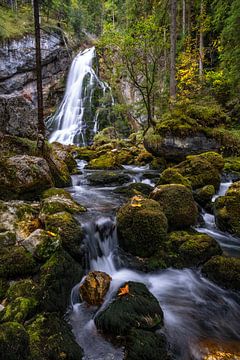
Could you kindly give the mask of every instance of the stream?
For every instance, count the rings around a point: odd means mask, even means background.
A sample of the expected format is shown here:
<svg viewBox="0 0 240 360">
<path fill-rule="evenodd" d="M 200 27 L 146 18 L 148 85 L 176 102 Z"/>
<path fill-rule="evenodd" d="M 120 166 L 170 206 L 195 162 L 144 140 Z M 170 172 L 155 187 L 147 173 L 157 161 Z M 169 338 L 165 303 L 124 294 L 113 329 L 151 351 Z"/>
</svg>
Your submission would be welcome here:
<svg viewBox="0 0 240 360">
<path fill-rule="evenodd" d="M 124 349 L 113 345 L 97 332 L 93 319 L 97 311 L 101 311 L 111 299 L 116 290 L 126 281 L 136 281 L 144 283 L 158 300 L 164 313 L 164 327 L 161 331 L 165 333 L 176 360 L 202 360 L 206 354 L 206 349 L 201 344 L 205 341 L 240 343 L 240 298 L 234 292 L 226 291 L 204 278 L 198 270 L 186 269 L 181 270 L 169 269 L 147 274 L 121 267 L 118 260 L 118 245 L 115 221 L 116 209 L 127 200 L 114 192 L 115 187 L 104 187 L 90 186 L 87 179 L 93 170 L 84 169 L 86 162 L 79 160 L 79 168 L 83 173 L 72 177 L 72 186 L 68 190 L 76 201 L 87 207 L 88 211 L 78 216 L 85 233 L 85 244 L 87 251 L 87 258 L 88 270 L 97 270 L 104 271 L 111 275 L 112 282 L 104 303 L 100 309 L 88 306 L 80 301 L 78 294 L 79 284 L 73 288 L 71 296 L 72 305 L 68 313 L 68 318 L 77 341 L 84 351 L 84 360 L 119 360 L 124 358 Z M 222 233 L 216 228 L 213 215 L 203 212 L 204 226 L 196 228 L 197 231 L 207 233 L 217 240 L 227 255 L 234 256 L 240 256 L 240 240 L 228 234 Z M 153 177 L 159 173 L 150 170 L 146 167 L 125 166 L 120 172 L 128 173 L 132 182 L 144 182 L 154 186 Z M 224 195 L 231 183 L 221 183 L 218 196 Z"/>
</svg>

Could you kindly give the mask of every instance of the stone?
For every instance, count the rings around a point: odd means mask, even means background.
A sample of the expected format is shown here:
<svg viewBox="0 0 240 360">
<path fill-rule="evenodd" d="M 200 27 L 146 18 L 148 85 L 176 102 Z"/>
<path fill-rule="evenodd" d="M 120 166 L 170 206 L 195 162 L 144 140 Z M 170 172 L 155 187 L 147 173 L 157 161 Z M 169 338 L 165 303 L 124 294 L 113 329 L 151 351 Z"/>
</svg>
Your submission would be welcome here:
<svg viewBox="0 0 240 360">
<path fill-rule="evenodd" d="M 85 301 L 90 305 L 98 306 L 102 304 L 104 300 L 104 298 L 109 289 L 112 278 L 107 274 L 103 272 L 99 271 L 95 271 L 88 273 L 88 274 L 80 286 L 79 290 L 81 298 Z"/>
<path fill-rule="evenodd" d="M 71 149 L 69 146 L 55 142 L 51 144 L 51 146 L 52 150 L 56 153 L 58 158 L 66 164 L 68 169 L 70 173 L 73 173 L 75 170 L 77 166 L 77 163 L 72 154 Z"/>
<path fill-rule="evenodd" d="M 157 299 L 152 295 L 144 284 L 130 281 L 121 285 L 123 286 L 118 289 L 117 293 L 112 300 L 102 311 L 98 313 L 94 319 L 97 329 L 106 334 L 113 335 L 121 335 L 126 336 L 133 328 L 151 331 L 154 331 L 163 325 L 163 313 Z"/>
<path fill-rule="evenodd" d="M 122 206 L 117 213 L 117 228 L 119 244 L 125 251 L 129 252 L 133 255 L 143 257 L 148 257 L 154 254 L 157 248 L 163 248 L 167 236 L 168 224 L 166 216 L 165 216 L 159 203 L 151 199 L 146 199 L 138 195 L 131 199 L 128 203 Z"/>
<path fill-rule="evenodd" d="M 26 331 L 23 326 L 16 322 L 7 322 L 0 325 L 0 358 L 7 360 L 28 360 L 30 355 L 29 346 L 29 337 Z"/>
<path fill-rule="evenodd" d="M 215 189 L 213 185 L 207 185 L 203 187 L 199 189 L 198 189 L 193 193 L 195 201 L 201 206 L 205 207 L 206 205 L 211 203 L 212 198 L 215 193 Z"/>
<path fill-rule="evenodd" d="M 132 183 L 126 186 L 119 187 L 114 190 L 114 192 L 124 196 L 128 198 L 130 198 L 137 195 L 148 197 L 152 191 L 153 189 L 154 188 L 150 185 L 143 183 Z"/>
<path fill-rule="evenodd" d="M 167 185 L 161 185 L 156 187 L 150 195 L 150 198 L 158 202 L 162 208 L 163 211 L 168 220 L 169 229 L 173 230 L 184 229 L 196 224 L 198 214 L 198 210 L 191 191 L 183 185 L 177 184 L 171 184 Z"/>
<path fill-rule="evenodd" d="M 122 185 L 125 183 L 130 182 L 131 179 L 129 175 L 123 173 L 111 171 L 100 171 L 90 174 L 87 178 L 88 181 L 91 185 L 96 186 L 117 186 Z"/>
<path fill-rule="evenodd" d="M 167 169 L 163 171 L 160 175 L 160 179 L 158 181 L 157 185 L 174 184 L 180 184 L 190 188 L 191 190 L 191 182 L 180 173 L 177 169 L 173 168 L 167 168 Z"/>
</svg>

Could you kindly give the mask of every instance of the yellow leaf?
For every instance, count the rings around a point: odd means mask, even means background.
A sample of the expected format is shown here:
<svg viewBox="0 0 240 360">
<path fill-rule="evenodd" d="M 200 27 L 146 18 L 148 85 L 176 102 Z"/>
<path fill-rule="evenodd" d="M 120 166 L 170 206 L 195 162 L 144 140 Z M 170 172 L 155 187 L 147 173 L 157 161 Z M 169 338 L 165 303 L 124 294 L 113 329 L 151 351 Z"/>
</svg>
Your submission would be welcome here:
<svg viewBox="0 0 240 360">
<path fill-rule="evenodd" d="M 49 236 L 56 237 L 57 235 L 57 234 L 50 231 L 47 231 L 47 233 Z"/>
</svg>

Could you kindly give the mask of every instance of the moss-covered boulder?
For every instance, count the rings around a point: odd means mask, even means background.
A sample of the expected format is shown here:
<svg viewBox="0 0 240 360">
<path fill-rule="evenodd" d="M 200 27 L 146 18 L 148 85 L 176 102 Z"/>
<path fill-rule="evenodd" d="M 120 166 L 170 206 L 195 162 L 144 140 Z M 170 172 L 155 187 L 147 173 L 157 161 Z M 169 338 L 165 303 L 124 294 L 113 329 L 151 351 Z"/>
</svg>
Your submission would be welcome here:
<svg viewBox="0 0 240 360">
<path fill-rule="evenodd" d="M 77 165 L 77 163 L 72 154 L 71 147 L 72 146 L 65 145 L 55 142 L 51 144 L 51 148 L 52 150 L 63 163 L 65 163 L 70 173 L 74 173 L 76 169 Z"/>
<path fill-rule="evenodd" d="M 29 337 L 23 326 L 16 322 L 8 322 L 0 325 L 0 358 L 6 360 L 28 360 L 30 355 L 29 346 Z"/>
<path fill-rule="evenodd" d="M 114 335 L 122 335 L 126 336 L 132 328 L 154 331 L 163 325 L 163 313 L 157 300 L 149 291 L 144 284 L 135 282 L 127 282 L 119 289 L 116 295 L 109 305 L 101 312 L 97 314 L 94 320 L 96 325 L 97 329 L 107 334 Z"/>
<path fill-rule="evenodd" d="M 177 230 L 187 228 L 195 224 L 197 219 L 198 212 L 196 204 L 193 198 L 192 192 L 188 188 L 183 185 L 177 184 L 170 184 L 168 185 L 161 185 L 156 187 L 150 195 L 150 198 L 158 202 L 162 208 L 164 213 L 168 220 L 169 228 Z"/>
<path fill-rule="evenodd" d="M 54 314 L 42 313 L 37 316 L 35 320 L 30 323 L 27 327 L 27 331 L 29 335 L 30 345 L 31 359 L 38 360 L 58 360 L 62 359 L 73 360 L 81 360 L 83 355 L 80 346 L 76 343 L 73 335 L 70 328 L 66 322 Z"/>
<path fill-rule="evenodd" d="M 55 186 L 59 187 L 63 187 L 70 186 L 71 184 L 71 178 L 69 170 L 67 165 L 61 157 L 61 155 L 59 158 L 59 152 L 57 148 L 53 145 L 51 144 L 47 144 L 45 151 L 45 156 L 49 166 L 53 180 Z"/>
<path fill-rule="evenodd" d="M 51 188 L 46 190 L 41 194 L 41 198 L 43 199 L 50 198 L 54 196 L 57 196 L 67 198 L 71 200 L 72 200 L 72 196 L 71 195 L 67 190 L 60 188 L 53 187 Z"/>
<path fill-rule="evenodd" d="M 240 180 L 231 186 L 226 193 L 225 196 L 220 197 L 215 201 L 214 206 L 214 212 L 217 225 L 222 231 L 227 231 L 231 233 L 240 237 Z"/>
<path fill-rule="evenodd" d="M 128 182 L 131 180 L 130 176 L 124 173 L 111 171 L 101 171 L 90 174 L 87 178 L 88 182 L 91 184 L 89 185 L 98 186 L 118 186 Z"/>
<path fill-rule="evenodd" d="M 70 300 L 70 294 L 73 286 L 80 282 L 83 275 L 83 270 L 80 264 L 75 261 L 67 252 L 60 248 L 56 251 L 46 263 L 41 267 L 40 274 L 41 302 L 41 306 L 45 311 L 54 312 L 59 312 L 65 313 Z"/>
<path fill-rule="evenodd" d="M 23 276 L 30 275 L 35 273 L 37 269 L 37 265 L 34 259 L 30 253 L 25 250 L 23 246 L 9 246 L 11 247 L 1 248 L 0 251 L 0 277 L 2 278 L 11 279 Z"/>
<path fill-rule="evenodd" d="M 170 233 L 168 237 L 168 243 L 165 260 L 169 266 L 176 267 L 195 267 L 200 265 L 204 263 L 216 255 L 221 255 L 222 253 L 221 247 L 219 245 L 216 240 L 209 236 L 208 235 L 194 232 L 179 231 L 175 231 Z"/>
<path fill-rule="evenodd" d="M 208 204 L 211 203 L 212 198 L 215 193 L 215 189 L 213 185 L 207 185 L 201 188 L 196 190 L 193 195 L 196 202 L 200 205 L 204 207 Z"/>
<path fill-rule="evenodd" d="M 118 163 L 116 155 L 114 151 L 110 151 L 100 156 L 89 161 L 89 163 L 87 166 L 87 168 L 92 169 L 99 169 L 113 170 L 121 168 L 121 165 Z"/>
<path fill-rule="evenodd" d="M 12 231 L 3 231 L 5 232 L 0 232 L 0 247 L 5 247 L 9 246 L 17 244 L 16 243 L 16 233 Z"/>
<path fill-rule="evenodd" d="M 193 189 L 201 188 L 207 185 L 213 185 L 216 191 L 218 190 L 220 183 L 221 178 L 220 177 L 220 172 L 222 169 L 224 164 L 223 159 L 219 154 L 213 152 L 204 153 L 199 155 L 192 156 L 188 156 L 186 160 L 179 164 L 174 167 L 182 176 L 189 180 Z"/>
<path fill-rule="evenodd" d="M 96 147 L 106 144 L 111 143 L 112 140 L 116 140 L 118 136 L 116 135 L 118 135 L 115 128 L 113 127 L 109 127 L 104 129 L 103 130 L 98 132 L 94 137 L 93 144 L 94 142 L 94 146 L 98 146 Z"/>
<path fill-rule="evenodd" d="M 240 157 L 227 157 L 229 158 L 225 158 L 224 171 L 225 172 L 228 174 L 230 173 L 231 175 L 232 176 L 238 180 L 240 180 Z"/>
<path fill-rule="evenodd" d="M 216 256 L 211 259 L 203 266 L 202 270 L 203 274 L 209 278 L 209 279 L 226 288 L 234 290 L 240 290 L 240 259 L 236 258 L 227 257 L 221 256 Z"/>
<path fill-rule="evenodd" d="M 60 237 L 61 244 L 65 250 L 69 252 L 69 254 L 73 256 L 76 260 L 81 261 L 82 257 L 82 253 L 81 246 L 83 238 L 83 232 L 81 226 L 75 218 L 69 213 L 65 211 L 66 212 L 60 212 L 47 216 L 45 220 L 45 224 L 46 230 Z"/>
<path fill-rule="evenodd" d="M 27 238 L 22 242 L 22 246 L 33 255 L 33 257 L 40 261 L 45 261 L 50 258 L 50 256 L 57 250 L 60 245 L 60 236 L 52 232 L 43 230 L 44 229 L 37 229 Z"/>
<path fill-rule="evenodd" d="M 109 289 L 112 278 L 107 274 L 103 272 L 99 271 L 95 271 L 88 273 L 82 284 L 80 286 L 79 290 L 81 298 L 85 301 L 90 305 L 101 305 L 103 302 L 106 294 Z"/>
<path fill-rule="evenodd" d="M 126 343 L 125 354 L 125 360 L 137 360 L 141 359 L 148 360 L 169 360 L 172 358 L 169 354 L 168 345 L 165 337 L 163 334 L 155 333 L 145 330 L 133 329 L 127 337 Z"/>
<path fill-rule="evenodd" d="M 3 310 L 3 311 L 0 312 L 0 320 L 4 322 L 15 321 L 20 323 L 24 323 L 24 322 L 32 317 L 37 311 L 38 305 L 38 301 L 35 299 L 31 297 L 31 298 L 18 297 L 13 301 L 5 306 Z"/>
<path fill-rule="evenodd" d="M 180 184 L 185 186 L 191 188 L 191 182 L 186 178 L 179 173 L 177 169 L 173 168 L 167 168 L 167 169 L 163 171 L 160 175 L 160 178 L 157 184 L 157 185 L 172 184 Z"/>
<path fill-rule="evenodd" d="M 128 198 L 130 198 L 137 195 L 148 197 L 152 191 L 153 189 L 154 188 L 150 185 L 143 183 L 132 183 L 126 186 L 119 187 L 114 190 L 114 192 L 124 196 Z"/>
<path fill-rule="evenodd" d="M 161 206 L 156 201 L 143 198 L 144 197 L 137 196 L 132 198 L 129 202 L 120 208 L 117 214 L 117 227 L 119 242 L 120 246 L 126 251 L 136 256 L 145 257 L 151 256 L 155 252 L 157 248 L 162 247 L 166 239 L 168 225 L 166 217 L 162 211 Z"/>
<path fill-rule="evenodd" d="M 41 194 L 43 190 L 52 186 L 53 186 L 53 182 L 50 170 L 46 160 L 42 158 L 25 155 L 16 155 L 16 156 L 0 160 L 0 198 L 5 199 L 34 199 Z"/>
</svg>

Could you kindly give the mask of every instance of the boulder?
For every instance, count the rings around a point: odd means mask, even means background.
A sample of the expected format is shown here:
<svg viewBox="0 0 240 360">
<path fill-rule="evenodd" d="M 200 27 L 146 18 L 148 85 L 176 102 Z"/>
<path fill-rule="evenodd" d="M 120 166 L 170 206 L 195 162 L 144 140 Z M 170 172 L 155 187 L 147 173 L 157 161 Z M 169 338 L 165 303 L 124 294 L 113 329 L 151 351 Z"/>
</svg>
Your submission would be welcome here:
<svg viewBox="0 0 240 360">
<path fill-rule="evenodd" d="M 98 313 L 94 319 L 97 329 L 107 334 L 114 335 L 121 335 L 126 336 L 133 328 L 145 330 L 154 331 L 163 325 L 163 313 L 157 300 L 149 291 L 144 284 L 130 281 L 120 287 L 114 298 L 103 311 Z"/>
<path fill-rule="evenodd" d="M 240 358 L 240 348 L 239 341 L 229 341 L 222 339 L 219 341 L 216 339 L 207 339 L 202 341 L 201 341 L 199 345 L 200 350 L 199 348 L 198 354 L 200 351 L 203 359 L 204 360 L 239 360 Z"/>
<path fill-rule="evenodd" d="M 112 278 L 107 274 L 103 272 L 98 271 L 95 271 L 88 273 L 83 282 L 80 286 L 79 290 L 81 298 L 85 301 L 90 305 L 95 305 L 97 306 L 102 304 L 104 300 L 104 298 L 109 289 Z"/>
<path fill-rule="evenodd" d="M 71 147 L 55 142 L 51 144 L 51 148 L 53 152 L 54 151 L 58 158 L 66 164 L 69 172 L 71 173 L 75 173 L 77 165 L 77 163 L 73 156 L 71 151 Z"/>
<path fill-rule="evenodd" d="M 225 195 L 225 196 L 218 197 L 214 204 L 214 212 L 217 226 L 223 231 L 227 231 L 235 235 L 240 237 L 240 180 L 232 185 L 228 190 Z"/>
<path fill-rule="evenodd" d="M 87 168 L 92 169 L 97 169 L 102 170 L 100 169 L 107 170 L 113 170 L 120 169 L 121 167 L 118 162 L 115 154 L 114 151 L 110 151 L 100 156 L 89 161 L 89 163 L 87 166 Z"/>
<path fill-rule="evenodd" d="M 221 256 L 215 256 L 206 263 L 204 265 L 202 269 L 203 274 L 209 278 L 209 279 L 226 288 L 239 291 L 240 289 L 240 259 L 236 258 L 227 257 Z"/>
<path fill-rule="evenodd" d="M 170 184 L 168 185 L 161 185 L 156 187 L 150 195 L 150 198 L 158 202 L 162 208 L 163 211 L 168 220 L 169 228 L 177 230 L 187 228 L 195 224 L 197 219 L 198 211 L 196 204 L 194 201 L 192 193 L 188 188 L 183 185 L 177 184 Z"/>
<path fill-rule="evenodd" d="M 203 187 L 196 190 L 193 194 L 195 200 L 199 205 L 204 207 L 209 204 L 211 203 L 212 198 L 215 193 L 215 189 L 213 185 L 207 185 Z"/>
<path fill-rule="evenodd" d="M 28 360 L 30 355 L 29 346 L 29 337 L 26 331 L 23 326 L 16 322 L 7 322 L 0 325 L 0 358 L 6 360 Z"/>
<path fill-rule="evenodd" d="M 160 179 L 158 181 L 157 185 L 174 184 L 180 184 L 185 186 L 191 188 L 191 182 L 180 173 L 177 169 L 173 168 L 167 168 L 167 169 L 163 171 L 160 175 Z"/>
<path fill-rule="evenodd" d="M 130 176 L 124 173 L 117 172 L 111 171 L 101 171 L 90 174 L 87 178 L 88 181 L 91 185 L 96 186 L 118 186 L 128 182 L 131 180 Z"/>
<path fill-rule="evenodd" d="M 0 160 L 0 180 L 1 184 L 0 189 L 0 198 L 15 199 L 19 198 L 28 199 L 33 199 L 40 195 L 43 190 L 53 186 L 53 182 L 50 170 L 46 160 L 42 158 L 25 155 L 18 155 L 5 159 Z"/>
<path fill-rule="evenodd" d="M 220 171 L 222 170 L 224 163 L 222 156 L 216 153 L 210 152 L 194 156 L 188 156 L 186 160 L 179 164 L 174 167 L 182 176 L 189 180 L 193 189 L 201 188 L 207 185 L 213 185 L 216 191 L 218 190 L 220 183 L 221 178 L 220 177 Z"/>
<path fill-rule="evenodd" d="M 153 189 L 154 188 L 150 185 L 143 183 L 132 183 L 126 186 L 119 187 L 114 190 L 114 192 L 124 196 L 128 198 L 130 198 L 137 195 L 148 197 L 152 191 Z"/>
<path fill-rule="evenodd" d="M 40 313 L 27 327 L 27 332 L 29 336 L 31 359 L 38 360 L 50 360 L 48 359 L 56 360 L 60 359 L 75 360 L 81 360 L 83 356 L 82 350 L 80 346 L 75 342 L 74 336 L 67 322 L 62 319 L 55 314 L 44 313 Z"/>
<path fill-rule="evenodd" d="M 120 208 L 117 214 L 117 229 L 119 241 L 119 245 L 126 251 L 134 255 L 142 257 L 147 257 L 153 255 L 157 248 L 162 248 L 166 240 L 166 236 L 168 227 L 168 223 L 160 205 L 156 201 L 147 199 L 140 196 L 135 196 L 126 204 Z"/>
</svg>

